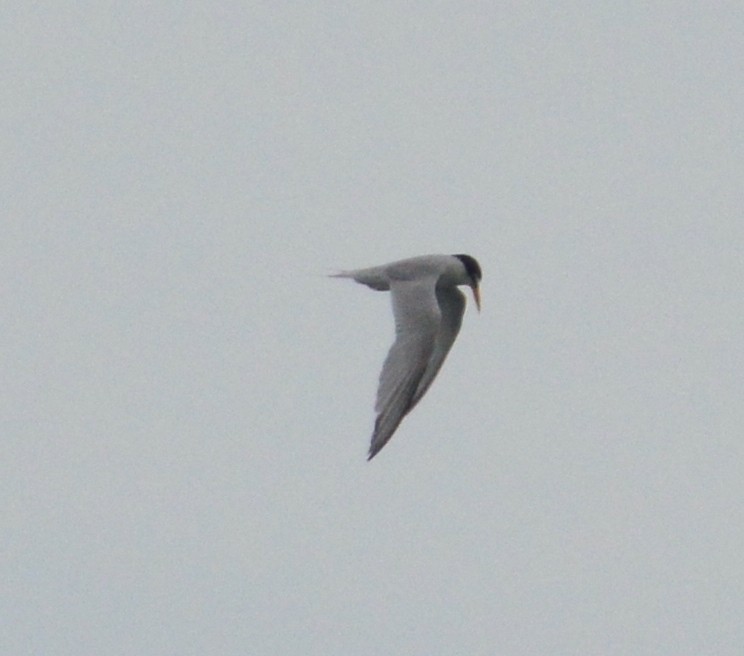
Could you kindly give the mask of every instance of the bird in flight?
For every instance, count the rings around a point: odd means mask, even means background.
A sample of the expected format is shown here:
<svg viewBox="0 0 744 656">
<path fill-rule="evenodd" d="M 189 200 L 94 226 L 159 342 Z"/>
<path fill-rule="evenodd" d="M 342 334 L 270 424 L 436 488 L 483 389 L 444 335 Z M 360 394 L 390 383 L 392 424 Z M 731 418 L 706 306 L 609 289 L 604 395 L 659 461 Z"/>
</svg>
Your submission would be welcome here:
<svg viewBox="0 0 744 656">
<path fill-rule="evenodd" d="M 386 357 L 380 376 L 375 408 L 377 414 L 368 456 L 369 461 L 381 450 L 390 439 L 403 419 L 422 398 L 435 378 L 459 332 L 466 303 L 465 295 L 456 288 L 460 285 L 468 285 L 472 290 L 476 306 L 480 310 L 479 284 L 482 277 L 480 265 L 473 257 L 463 254 L 451 255 L 425 255 L 402 260 L 379 266 L 336 273 L 331 277 L 350 278 L 377 291 L 390 291 L 395 322 L 395 340 Z"/>
</svg>

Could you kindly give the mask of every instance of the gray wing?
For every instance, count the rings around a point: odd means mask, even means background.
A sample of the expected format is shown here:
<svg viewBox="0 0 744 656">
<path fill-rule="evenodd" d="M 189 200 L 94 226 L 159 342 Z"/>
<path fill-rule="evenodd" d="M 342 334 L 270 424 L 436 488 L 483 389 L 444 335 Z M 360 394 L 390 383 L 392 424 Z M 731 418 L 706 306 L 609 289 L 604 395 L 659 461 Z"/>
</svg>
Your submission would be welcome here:
<svg viewBox="0 0 744 656">
<path fill-rule="evenodd" d="M 434 350 L 423 376 L 418 385 L 411 403 L 409 410 L 413 408 L 424 395 L 437 375 L 451 348 L 460 330 L 466 304 L 466 296 L 456 287 L 436 288 L 436 295 L 441 313 L 441 319 Z"/>
<path fill-rule="evenodd" d="M 441 314 L 436 292 L 436 275 L 417 280 L 392 281 L 391 294 L 396 330 L 396 338 L 386 358 L 380 376 L 375 408 L 377 416 L 371 442 L 368 459 L 377 454 L 392 436 L 405 415 L 412 409 L 416 392 L 424 376 L 436 347 L 437 336 L 440 330 Z"/>
</svg>

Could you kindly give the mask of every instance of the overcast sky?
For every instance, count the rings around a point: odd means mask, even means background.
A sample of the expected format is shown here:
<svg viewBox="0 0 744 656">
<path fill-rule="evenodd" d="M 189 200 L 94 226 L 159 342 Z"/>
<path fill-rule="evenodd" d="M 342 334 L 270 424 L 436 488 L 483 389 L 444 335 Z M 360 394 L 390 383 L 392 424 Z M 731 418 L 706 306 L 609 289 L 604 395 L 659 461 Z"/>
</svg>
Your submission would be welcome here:
<svg viewBox="0 0 744 656">
<path fill-rule="evenodd" d="M 5 2 L 0 17 L 2 53 L 1 264 L 0 653 L 18 656 L 391 655 L 740 655 L 744 641 L 744 256 L 744 11 L 734 2 L 319 2 Z M 477 257 L 484 271 L 482 314 L 469 305 L 458 341 L 429 393 L 377 458 L 366 463 L 378 372 L 393 336 L 389 297 L 326 273 L 422 254 L 463 252 Z"/>
</svg>

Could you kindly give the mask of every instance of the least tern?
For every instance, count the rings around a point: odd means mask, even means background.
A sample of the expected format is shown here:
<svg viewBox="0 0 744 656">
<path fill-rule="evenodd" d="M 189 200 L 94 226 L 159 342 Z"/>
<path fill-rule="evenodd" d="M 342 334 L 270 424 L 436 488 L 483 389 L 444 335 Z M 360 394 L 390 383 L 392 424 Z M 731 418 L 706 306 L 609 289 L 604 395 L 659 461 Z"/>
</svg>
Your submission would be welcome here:
<svg viewBox="0 0 744 656">
<path fill-rule="evenodd" d="M 377 291 L 391 291 L 396 338 L 386 357 L 380 376 L 375 408 L 377 414 L 368 456 L 369 461 L 382 449 L 392 436 L 403 419 L 422 398 L 434 380 L 459 332 L 466 303 L 465 295 L 456 288 L 460 285 L 468 285 L 472 290 L 476 306 L 480 312 L 479 284 L 482 277 L 482 271 L 477 261 L 469 255 L 428 255 L 410 258 L 375 267 L 339 272 L 331 277 L 350 278 Z"/>
</svg>

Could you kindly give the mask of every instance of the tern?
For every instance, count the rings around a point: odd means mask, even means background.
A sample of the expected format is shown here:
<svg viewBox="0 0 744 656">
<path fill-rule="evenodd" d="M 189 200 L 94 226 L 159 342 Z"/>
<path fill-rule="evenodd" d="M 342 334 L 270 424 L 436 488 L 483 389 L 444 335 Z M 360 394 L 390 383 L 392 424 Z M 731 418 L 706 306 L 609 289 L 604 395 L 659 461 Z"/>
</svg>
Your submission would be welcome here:
<svg viewBox="0 0 744 656">
<path fill-rule="evenodd" d="M 459 332 L 466 303 L 465 295 L 458 289 L 459 284 L 471 287 L 477 308 L 480 312 L 480 297 L 479 286 L 482 276 L 480 265 L 473 257 L 463 254 L 450 255 L 424 255 L 373 267 L 339 272 L 330 277 L 350 278 L 377 291 L 390 291 L 395 322 L 395 340 L 387 355 L 380 375 L 375 408 L 377 414 L 367 460 L 372 459 L 392 437 L 402 420 L 416 405 L 426 393 L 439 371 Z"/>
</svg>

